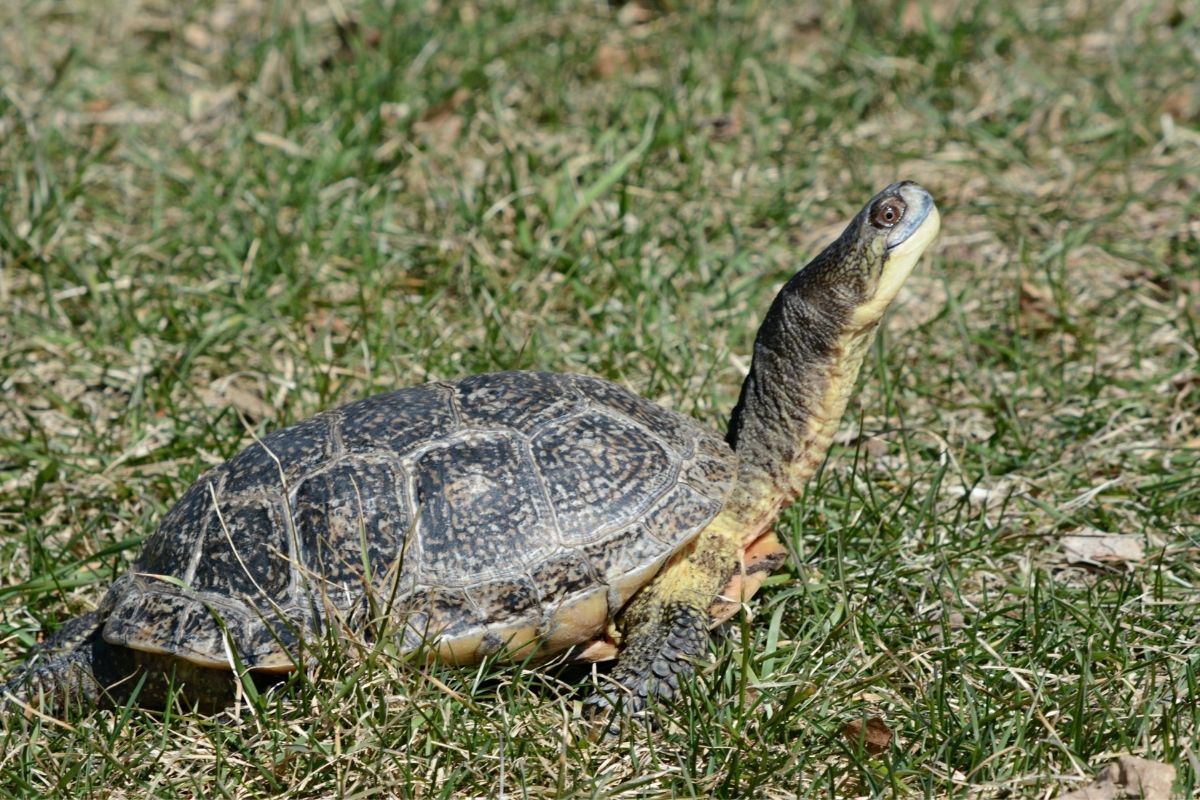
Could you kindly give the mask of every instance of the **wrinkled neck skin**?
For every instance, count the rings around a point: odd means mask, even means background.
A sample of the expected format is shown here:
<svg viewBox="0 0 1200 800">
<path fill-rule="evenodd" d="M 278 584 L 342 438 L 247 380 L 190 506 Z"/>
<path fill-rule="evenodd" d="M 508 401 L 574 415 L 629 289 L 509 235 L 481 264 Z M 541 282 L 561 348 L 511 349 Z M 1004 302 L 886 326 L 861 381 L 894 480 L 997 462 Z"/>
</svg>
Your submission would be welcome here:
<svg viewBox="0 0 1200 800">
<path fill-rule="evenodd" d="M 751 369 L 746 379 L 726 437 L 738 456 L 738 482 L 726 509 L 744 533 L 744 541 L 753 540 L 774 524 L 782 510 L 795 500 L 823 460 L 843 414 L 863 362 L 875 336 L 882 313 L 864 315 L 862 299 L 865 288 L 852 266 L 871 255 L 853 252 L 853 242 L 846 234 L 792 279 L 777 296 L 756 338 Z"/>
</svg>

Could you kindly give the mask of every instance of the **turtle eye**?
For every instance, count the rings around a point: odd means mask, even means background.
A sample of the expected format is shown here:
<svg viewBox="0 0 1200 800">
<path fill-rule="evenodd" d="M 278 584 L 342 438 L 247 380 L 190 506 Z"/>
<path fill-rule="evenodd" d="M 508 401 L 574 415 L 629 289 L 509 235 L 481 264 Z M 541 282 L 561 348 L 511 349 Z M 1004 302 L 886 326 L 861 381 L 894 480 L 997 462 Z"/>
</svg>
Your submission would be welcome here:
<svg viewBox="0 0 1200 800">
<path fill-rule="evenodd" d="M 888 197 L 881 200 L 872 210 L 870 216 L 871 224 L 877 228 L 892 228 L 902 219 L 907 208 L 905 202 L 898 197 Z"/>
</svg>

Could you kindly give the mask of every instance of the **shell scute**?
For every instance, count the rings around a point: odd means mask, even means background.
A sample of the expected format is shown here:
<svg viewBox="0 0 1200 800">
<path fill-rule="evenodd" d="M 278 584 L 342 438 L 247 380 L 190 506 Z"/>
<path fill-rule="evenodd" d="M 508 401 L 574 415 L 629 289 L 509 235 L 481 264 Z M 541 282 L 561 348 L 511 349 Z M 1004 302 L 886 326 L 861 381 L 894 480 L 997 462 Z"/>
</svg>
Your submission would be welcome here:
<svg viewBox="0 0 1200 800">
<path fill-rule="evenodd" d="M 212 473 L 208 473 L 191 485 L 160 521 L 156 533 L 149 538 L 135 563 L 135 570 L 159 574 L 169 574 L 182 576 L 204 538 L 208 523 L 215 507 L 213 498 L 217 495 Z"/>
<path fill-rule="evenodd" d="M 545 598 L 551 598 L 550 603 L 563 602 L 578 594 L 594 590 L 598 584 L 597 576 L 585 556 L 573 550 L 563 549 L 540 561 L 531 568 L 531 576 L 534 584 Z"/>
<path fill-rule="evenodd" d="M 468 377 L 454 384 L 463 425 L 467 426 L 492 427 L 507 427 L 529 434 L 546 421 L 568 413 L 583 402 L 583 398 L 575 391 L 571 382 L 558 375 L 532 372 L 513 372 Z"/>
<path fill-rule="evenodd" d="M 442 384 L 427 384 L 371 397 L 346 405 L 335 411 L 339 421 L 339 431 L 344 448 L 350 453 L 384 452 L 400 455 L 422 444 L 445 435 L 457 428 L 458 422 L 446 386 Z"/>
<path fill-rule="evenodd" d="M 512 436 L 484 435 L 446 442 L 423 453 L 413 464 L 421 552 L 422 582 L 451 586 L 462 586 L 523 570 L 524 565 L 540 558 L 554 543 L 554 530 L 528 461 Z"/>
<path fill-rule="evenodd" d="M 541 432 L 533 441 L 533 455 L 550 497 L 564 544 L 570 546 L 586 543 L 630 521 L 675 481 L 675 458 L 663 446 L 629 423 L 598 410 L 591 411 L 560 421 Z"/>
<path fill-rule="evenodd" d="M 541 597 L 538 590 L 528 577 L 521 575 L 482 583 L 469 587 L 466 592 L 475 607 L 483 613 L 477 622 L 481 625 L 502 625 L 508 622 L 523 619 L 535 614 L 541 603 Z"/>
<path fill-rule="evenodd" d="M 671 553 L 675 548 L 651 536 L 643 525 L 636 525 L 605 540 L 581 547 L 581 551 L 601 581 L 607 584 L 615 583 L 624 576 L 646 565 L 656 563 Z"/>
<path fill-rule="evenodd" d="M 268 435 L 244 449 L 217 469 L 223 476 L 221 492 L 226 495 L 234 495 L 263 490 L 279 493 L 287 490 L 307 473 L 328 462 L 333 455 L 334 443 L 331 435 L 329 414 L 320 414 Z"/>
<path fill-rule="evenodd" d="M 616 411 L 641 425 L 644 429 L 667 443 L 672 449 L 681 454 L 691 452 L 699 425 L 676 413 L 653 403 L 611 382 L 584 376 L 575 376 L 577 388 L 587 397 L 602 406 Z"/>
<path fill-rule="evenodd" d="M 239 503 L 222 503 L 219 513 L 210 514 L 204 535 L 204 556 L 197 560 L 194 576 L 188 583 L 193 590 L 244 598 L 253 598 L 253 604 L 267 605 L 283 596 L 291 580 L 291 566 L 280 502 L 246 501 Z"/>
<path fill-rule="evenodd" d="M 703 496 L 685 484 L 677 484 L 667 494 L 662 501 L 644 516 L 641 523 L 648 534 L 672 547 L 679 547 L 690 538 L 691 534 L 698 533 L 719 511 L 722 505 L 720 501 Z"/>
<path fill-rule="evenodd" d="M 680 472 L 680 480 L 700 494 L 711 499 L 721 502 L 733 487 L 736 476 L 735 464 L 729 459 L 720 460 L 711 457 L 698 455 L 684 463 Z"/>
<path fill-rule="evenodd" d="M 305 564 L 310 574 L 320 578 L 341 607 L 344 594 L 362 592 L 367 585 L 386 591 L 395 585 L 401 591 L 406 590 L 418 570 L 419 554 L 416 550 L 416 537 L 409 537 L 412 521 L 405 493 L 403 471 L 398 463 L 389 461 L 370 462 L 347 457 L 326 469 L 309 476 L 294 491 L 291 502 L 292 519 Z"/>
</svg>

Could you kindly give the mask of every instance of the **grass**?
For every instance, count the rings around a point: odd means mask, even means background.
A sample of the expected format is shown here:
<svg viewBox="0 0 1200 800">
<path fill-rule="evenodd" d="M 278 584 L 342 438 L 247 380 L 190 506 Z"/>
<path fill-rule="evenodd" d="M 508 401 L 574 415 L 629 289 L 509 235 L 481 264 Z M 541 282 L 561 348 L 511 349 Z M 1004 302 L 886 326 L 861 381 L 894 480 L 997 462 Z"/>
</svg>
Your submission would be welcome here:
<svg viewBox="0 0 1200 800">
<path fill-rule="evenodd" d="M 655 730 L 635 729 L 618 741 L 590 742 L 578 717 L 586 676 L 497 665 L 422 668 L 384 653 L 361 660 L 332 647 L 316 668 L 220 717 L 128 710 L 87 714 L 61 724 L 10 716 L 3 722 L 0 791 L 5 797 L 511 797 L 824 796 L 1047 797 L 1076 786 L 1123 751 L 1174 764 L 1179 797 L 1200 791 L 1200 100 L 1200 14 L 1189 2 L 991 3 L 974 0 L 796 6 L 779 0 L 612 7 L 600 2 L 146 2 L 19 0 L 0 7 L 0 654 L 11 669 L 40 634 L 93 607 L 188 482 L 262 433 L 343 401 L 431 379 L 516 367 L 600 374 L 720 429 L 735 398 L 757 323 L 775 290 L 884 183 L 910 176 L 932 189 L 943 211 L 943 234 L 900 298 L 825 467 L 781 525 L 795 558 L 713 645 L 711 661 Z M 1059 537 L 1086 529 L 1143 536 L 1145 560 L 1095 569 L 1065 563 Z M 846 723 L 879 716 L 894 736 L 880 749 L 842 736 Z"/>
</svg>

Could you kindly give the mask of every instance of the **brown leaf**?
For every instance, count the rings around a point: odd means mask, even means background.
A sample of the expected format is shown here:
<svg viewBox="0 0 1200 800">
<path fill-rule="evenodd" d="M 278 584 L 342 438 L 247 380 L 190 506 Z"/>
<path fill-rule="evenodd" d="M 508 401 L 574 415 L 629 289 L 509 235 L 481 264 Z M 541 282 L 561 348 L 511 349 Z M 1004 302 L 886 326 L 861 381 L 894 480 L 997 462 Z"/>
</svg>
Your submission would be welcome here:
<svg viewBox="0 0 1200 800">
<path fill-rule="evenodd" d="M 629 2 L 623 5 L 618 13 L 618 22 L 625 27 L 631 27 L 643 24 L 651 20 L 655 16 L 652 10 L 635 1 Z"/>
<path fill-rule="evenodd" d="M 431 120 L 420 121 L 414 124 L 413 129 L 435 147 L 447 147 L 455 142 L 461 132 L 464 122 L 463 118 L 455 113 L 438 117 Z"/>
<path fill-rule="evenodd" d="M 195 23 L 189 23 L 183 26 L 182 35 L 185 42 L 191 47 L 198 50 L 207 50 L 213 45 L 213 39 L 208 30 L 204 27 Z"/>
<path fill-rule="evenodd" d="M 207 402 L 217 407 L 231 407 L 238 411 L 251 423 L 263 420 L 274 420 L 277 415 L 276 409 L 259 395 L 257 387 L 245 388 L 237 385 L 228 377 L 213 382 L 205 393 Z"/>
<path fill-rule="evenodd" d="M 1194 90 L 1180 89 L 1169 93 L 1162 101 L 1162 112 L 1169 115 L 1177 121 L 1186 122 L 1200 116 L 1200 103 L 1197 99 Z"/>
<path fill-rule="evenodd" d="M 413 126 L 413 131 L 424 137 L 435 146 L 444 147 L 453 143 L 458 137 L 464 124 L 464 118 L 456 111 L 470 98 L 470 91 L 461 87 L 454 92 L 450 98 L 427 109 L 418 121 Z"/>
<path fill-rule="evenodd" d="M 1048 288 L 1039 286 L 1027 281 L 1022 281 L 1019 294 L 1019 306 L 1024 318 L 1042 327 L 1059 319 L 1058 313 L 1053 294 Z"/>
<path fill-rule="evenodd" d="M 877 715 L 864 720 L 854 720 L 846 724 L 842 730 L 842 735 L 853 745 L 862 743 L 868 753 L 876 755 L 886 751 L 891 741 L 893 735 L 882 718 Z"/>
<path fill-rule="evenodd" d="M 296 143 L 284 137 L 265 131 L 258 131 L 253 134 L 253 138 L 255 142 L 263 146 L 279 150 L 293 157 L 302 158 L 307 156 L 302 147 Z"/>
<path fill-rule="evenodd" d="M 1128 755 L 1118 756 L 1117 763 L 1108 765 L 1107 772 L 1127 793 L 1145 800 L 1169 800 L 1176 775 L 1176 769 L 1172 765 Z"/>
<path fill-rule="evenodd" d="M 593 63 L 593 71 L 596 76 L 602 79 L 610 79 L 620 72 L 625 71 L 629 65 L 629 59 L 627 51 L 619 45 L 605 42 L 600 44 L 596 51 Z"/>
<path fill-rule="evenodd" d="M 1144 557 L 1144 548 L 1141 536 L 1130 534 L 1111 534 L 1088 529 L 1086 533 L 1065 536 L 1060 539 L 1060 544 L 1068 564 L 1092 563 L 1092 564 L 1140 562 Z"/>
<path fill-rule="evenodd" d="M 888 454 L 889 447 L 886 441 L 875 437 L 868 437 L 862 443 L 863 449 L 868 457 L 872 459 L 878 459 Z"/>
<path fill-rule="evenodd" d="M 900 27 L 907 34 L 926 32 L 926 11 L 935 26 L 944 26 L 953 12 L 955 4 L 946 0 L 932 0 L 927 3 L 920 0 L 908 0 L 901 14 Z"/>
<path fill-rule="evenodd" d="M 1120 755 L 1117 760 L 1101 769 L 1091 784 L 1061 796 L 1059 800 L 1114 800 L 1119 797 L 1125 796 L 1147 800 L 1170 800 L 1176 773 L 1175 766 L 1129 755 Z"/>
<path fill-rule="evenodd" d="M 201 88 L 194 91 L 188 97 L 188 118 L 194 121 L 210 119 L 223 112 L 234 103 L 238 96 L 239 87 L 235 84 L 229 84 L 215 89 Z"/>
<path fill-rule="evenodd" d="M 731 114 L 724 114 L 708 118 L 702 122 L 703 127 L 708 128 L 711 138 L 720 141 L 733 139 L 740 133 L 742 126 L 740 114 L 735 113 Z"/>
</svg>

